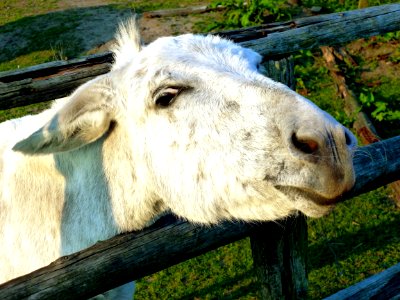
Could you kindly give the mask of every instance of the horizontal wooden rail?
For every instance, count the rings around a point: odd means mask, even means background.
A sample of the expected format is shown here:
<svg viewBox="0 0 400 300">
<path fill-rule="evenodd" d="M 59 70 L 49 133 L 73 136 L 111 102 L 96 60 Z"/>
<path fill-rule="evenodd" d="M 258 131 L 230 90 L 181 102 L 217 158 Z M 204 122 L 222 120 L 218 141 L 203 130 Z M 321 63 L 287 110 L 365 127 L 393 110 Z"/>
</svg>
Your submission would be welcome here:
<svg viewBox="0 0 400 300">
<path fill-rule="evenodd" d="M 400 4 L 389 4 L 369 8 L 317 16 L 310 17 L 287 23 L 293 28 L 284 32 L 276 32 L 269 34 L 265 37 L 255 40 L 254 39 L 242 43 L 243 46 L 251 48 L 263 55 L 270 57 L 283 54 L 287 54 L 306 49 L 310 49 L 324 45 L 331 45 L 340 44 L 362 38 L 400 30 Z"/>
<path fill-rule="evenodd" d="M 345 200 L 363 193 L 371 191 L 389 183 L 400 179 L 400 161 L 399 157 L 400 149 L 400 136 L 396 137 L 362 147 L 358 148 L 354 155 L 353 161 L 356 175 L 356 182 L 354 188 L 342 198 Z"/>
<path fill-rule="evenodd" d="M 67 257 L 63 257 L 46 267 L 24 276 L 15 279 L 0 286 L 0 299 L 24 299 L 30 297 L 37 299 L 79 299 L 96 295 L 124 283 L 137 279 L 193 257 L 220 246 L 245 237 L 255 230 L 259 225 L 252 225 L 241 222 L 235 223 L 227 222 L 217 226 L 198 226 L 169 216 L 164 218 L 153 226 L 143 231 L 123 234 L 97 244 L 87 249 Z M 400 136 L 367 146 L 359 148 L 355 154 L 354 163 L 357 181 L 354 189 L 342 198 L 347 199 L 388 183 L 390 180 L 400 180 L 400 161 L 397 156 L 400 151 Z"/>
<path fill-rule="evenodd" d="M 0 109 L 6 109 L 60 98 L 69 95 L 75 89 L 82 84 L 98 76 L 106 73 L 110 71 L 112 62 L 114 61 L 111 53 L 104 53 L 67 61 L 56 61 L 38 65 L 19 70 L 13 71 L 0 72 Z"/>
<path fill-rule="evenodd" d="M 285 22 L 271 24 L 240 30 L 222 32 L 217 34 L 231 39 L 255 50 L 267 58 L 288 54 L 304 49 L 310 49 L 320 46 L 348 42 L 358 38 L 367 37 L 393 31 L 400 30 L 400 4 L 390 4 L 346 12 L 316 16 Z M 82 83 L 109 71 L 113 60 L 111 53 L 107 53 L 65 62 L 54 62 L 19 70 L 0 73 L 0 110 L 54 99 L 66 96 Z"/>
<path fill-rule="evenodd" d="M 400 295 L 400 263 L 387 269 L 380 273 L 374 275 L 350 287 L 340 291 L 324 299 L 326 300 L 353 300 L 376 299 L 399 299 Z"/>
</svg>

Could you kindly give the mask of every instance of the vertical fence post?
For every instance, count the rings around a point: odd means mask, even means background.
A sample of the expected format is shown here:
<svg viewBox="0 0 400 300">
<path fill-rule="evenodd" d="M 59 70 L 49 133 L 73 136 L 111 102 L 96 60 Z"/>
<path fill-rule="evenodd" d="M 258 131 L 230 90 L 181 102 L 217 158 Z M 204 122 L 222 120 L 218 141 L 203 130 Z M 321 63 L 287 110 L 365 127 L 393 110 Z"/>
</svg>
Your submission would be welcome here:
<svg viewBox="0 0 400 300">
<path fill-rule="evenodd" d="M 270 222 L 260 225 L 250 236 L 254 267 L 260 286 L 261 299 L 305 299 L 308 285 L 306 268 L 307 252 L 307 226 L 305 217 L 301 214 L 275 223 Z M 293 61 L 289 58 L 284 58 L 277 61 L 268 61 L 263 64 L 267 76 L 283 83 L 287 85 L 293 89 L 295 85 L 293 74 Z"/>
</svg>

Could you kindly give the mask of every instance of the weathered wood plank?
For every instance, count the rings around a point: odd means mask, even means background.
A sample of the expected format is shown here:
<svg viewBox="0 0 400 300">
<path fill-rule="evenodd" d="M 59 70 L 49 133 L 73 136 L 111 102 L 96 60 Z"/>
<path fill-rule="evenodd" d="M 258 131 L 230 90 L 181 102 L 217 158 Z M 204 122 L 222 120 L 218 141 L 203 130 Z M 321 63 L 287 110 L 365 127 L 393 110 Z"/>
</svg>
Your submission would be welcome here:
<svg viewBox="0 0 400 300">
<path fill-rule="evenodd" d="M 78 69 L 80 68 L 94 65 L 112 63 L 113 61 L 113 56 L 109 51 L 108 53 L 96 54 L 76 59 L 65 61 L 55 61 L 41 64 L 21 69 L 8 71 L 0 72 L 0 83 L 7 83 L 22 80 L 28 78 L 36 78 L 47 77 L 58 74 L 61 74 L 70 70 Z"/>
<path fill-rule="evenodd" d="M 325 300 L 344 300 L 349 299 L 353 300 L 374 299 L 384 299 L 388 300 L 390 299 L 394 300 L 396 299 L 400 299 L 400 263 L 384 271 L 368 278 L 346 289 L 342 290 L 337 293 L 325 298 Z"/>
<path fill-rule="evenodd" d="M 95 77 L 108 72 L 111 67 L 112 57 L 110 53 L 108 56 L 104 57 L 97 55 L 68 62 L 57 62 L 49 63 L 44 66 L 35 66 L 22 70 L 0 73 L 0 109 L 11 108 L 58 98 L 69 95 L 73 90 L 82 84 Z"/>
<path fill-rule="evenodd" d="M 285 54 L 289 54 L 301 50 L 309 49 L 324 45 L 333 45 L 345 43 L 359 38 L 372 36 L 394 31 L 400 30 L 400 4 L 390 4 L 362 9 L 344 12 L 325 15 L 320 17 L 316 16 L 303 19 L 298 22 L 294 21 L 290 24 L 293 28 L 284 32 L 276 32 L 269 34 L 265 37 L 248 41 L 242 43 L 243 46 L 251 48 L 256 51 L 265 56 L 271 57 Z M 308 24 L 303 26 L 302 24 Z"/>
<path fill-rule="evenodd" d="M 61 294 L 63 299 L 78 299 L 95 295 L 130 281 L 160 270 L 203 253 L 209 250 L 242 238 L 255 230 L 255 226 L 243 223 L 225 223 L 219 226 L 201 227 L 179 220 L 175 220 L 149 228 L 141 232 L 127 233 L 99 243 L 87 249 L 70 256 L 61 258 L 48 266 L 32 273 L 13 280 L 0 286 L 0 299 L 22 299 L 30 297 L 36 299 L 57 299 Z M 352 192 L 345 195 L 344 199 L 366 192 L 391 181 L 400 179 L 400 162 L 398 155 L 400 148 L 400 136 L 360 148 L 354 158 L 357 182 Z"/>
<path fill-rule="evenodd" d="M 260 294 L 262 299 L 301 299 L 305 298 L 308 285 L 306 267 L 308 242 L 307 239 L 307 225 L 305 217 L 301 215 L 295 216 L 278 223 L 268 222 L 262 224 L 250 234 L 250 238 L 253 257 L 253 264 L 260 286 Z M 294 71 L 293 61 L 289 57 L 278 61 L 266 61 L 263 65 L 265 68 L 265 75 L 287 85 L 293 89 L 295 88 Z"/>
<path fill-rule="evenodd" d="M 306 266 L 307 260 L 308 238 L 306 218 L 302 215 L 291 217 L 277 223 L 271 222 L 263 224 L 256 228 L 251 232 L 250 236 L 254 267 L 260 286 L 260 291 L 261 299 L 306 299 L 308 284 Z"/>
<path fill-rule="evenodd" d="M 295 52 L 302 49 L 308 49 L 320 46 L 348 42 L 358 38 L 371 36 L 393 31 L 400 30 L 400 4 L 390 4 L 342 13 L 338 13 L 311 17 L 285 22 L 271 24 L 240 30 L 222 32 L 218 34 L 239 42 L 244 46 L 252 48 L 268 58 Z M 46 101 L 65 96 L 85 81 L 90 80 L 92 76 L 83 78 L 78 82 L 65 77 L 55 82 L 45 81 L 50 78 L 58 76 L 64 72 L 79 72 L 80 68 L 91 68 L 98 64 L 105 64 L 101 72 L 108 73 L 113 56 L 109 53 L 84 58 L 66 62 L 53 62 L 21 70 L 0 73 L 0 109 L 5 109 L 37 102 Z M 7 85 L 20 80 L 29 80 L 21 83 L 20 90 L 15 94 L 9 95 Z M 34 89 L 32 85 L 38 81 L 43 81 L 43 86 L 54 91 L 49 93 Z M 64 88 L 57 88 L 61 81 Z M 98 72 L 92 75 L 97 76 Z"/>
<path fill-rule="evenodd" d="M 356 176 L 356 183 L 352 190 L 343 196 L 343 200 L 346 200 L 354 196 L 371 191 L 397 180 L 400 180 L 400 161 L 399 157 L 400 149 L 400 136 L 391 138 L 367 146 L 361 147 L 355 152 L 353 160 Z"/>
</svg>

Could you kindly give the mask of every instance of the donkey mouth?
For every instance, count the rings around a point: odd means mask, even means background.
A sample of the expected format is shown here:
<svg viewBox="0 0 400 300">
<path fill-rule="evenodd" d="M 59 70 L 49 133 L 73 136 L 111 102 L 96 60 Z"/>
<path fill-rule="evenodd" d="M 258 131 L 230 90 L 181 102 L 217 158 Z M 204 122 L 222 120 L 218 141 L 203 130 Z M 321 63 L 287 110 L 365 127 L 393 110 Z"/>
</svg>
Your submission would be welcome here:
<svg viewBox="0 0 400 300">
<path fill-rule="evenodd" d="M 305 199 L 311 201 L 320 206 L 324 206 L 329 207 L 342 201 L 344 192 L 339 194 L 330 195 L 324 194 L 318 191 L 313 190 L 309 188 L 290 186 L 279 185 L 274 187 L 286 195 L 292 198 L 300 198 Z"/>
</svg>

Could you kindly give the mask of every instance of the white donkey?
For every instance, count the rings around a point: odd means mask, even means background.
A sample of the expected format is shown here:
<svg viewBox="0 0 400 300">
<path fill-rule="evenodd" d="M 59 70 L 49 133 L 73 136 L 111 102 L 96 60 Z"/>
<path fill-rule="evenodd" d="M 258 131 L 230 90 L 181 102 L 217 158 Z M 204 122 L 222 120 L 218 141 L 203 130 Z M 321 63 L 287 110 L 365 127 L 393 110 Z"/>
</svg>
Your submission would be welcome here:
<svg viewBox="0 0 400 300">
<path fill-rule="evenodd" d="M 337 198 L 354 185 L 352 154 L 356 141 L 351 133 L 309 101 L 283 85 L 261 75 L 258 70 L 261 55 L 226 40 L 212 36 L 185 35 L 159 39 L 143 48 L 133 20 L 120 27 L 114 52 L 116 61 L 111 71 L 81 86 L 66 100 L 56 102 L 53 108 L 37 115 L 9 121 L 0 124 L 0 282 L 4 282 L 48 264 L 60 256 L 67 255 L 123 232 L 141 229 L 158 215 L 168 210 L 192 222 L 214 224 L 222 220 L 274 220 L 286 217 L 298 210 L 309 216 L 318 217 L 328 213 Z M 132 284 L 120 289 L 131 297 Z"/>
</svg>

